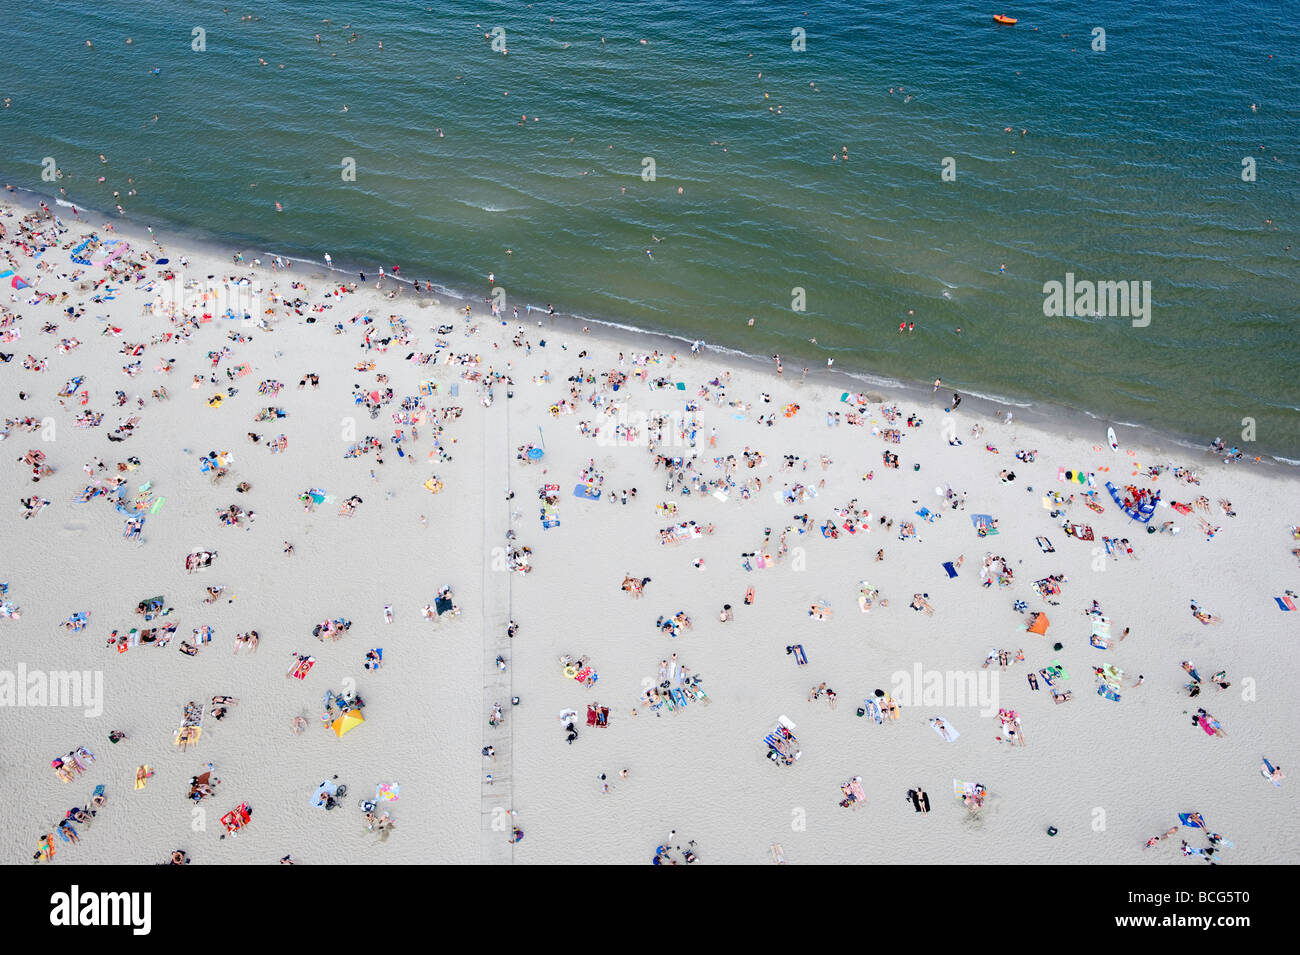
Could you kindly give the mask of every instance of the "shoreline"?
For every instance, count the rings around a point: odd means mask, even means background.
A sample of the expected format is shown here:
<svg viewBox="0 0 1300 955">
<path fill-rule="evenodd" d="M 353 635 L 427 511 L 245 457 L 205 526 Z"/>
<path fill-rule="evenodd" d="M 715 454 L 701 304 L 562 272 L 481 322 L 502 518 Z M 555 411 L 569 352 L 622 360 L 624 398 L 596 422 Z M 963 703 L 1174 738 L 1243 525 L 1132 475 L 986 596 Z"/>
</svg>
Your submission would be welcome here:
<svg viewBox="0 0 1300 955">
<path fill-rule="evenodd" d="M 1204 467 L 1221 460 L 1207 450 L 1212 436 L 1201 436 L 1158 429 L 1141 422 L 1120 422 L 1085 409 L 1076 410 L 1039 399 L 1020 401 L 1011 397 L 964 390 L 945 379 L 940 393 L 960 392 L 964 407 L 973 412 L 991 413 L 1010 409 L 1018 422 L 1068 437 L 1101 442 L 1107 425 L 1115 427 L 1121 447 L 1138 447 L 1159 455 L 1200 454 L 1197 465 Z M 897 378 L 865 369 L 808 368 L 809 384 L 840 384 L 844 391 L 884 391 L 893 400 L 911 402 L 933 408 L 938 397 L 923 390 L 930 383 Z M 672 354 L 678 346 L 691 347 L 691 340 L 669 332 L 643 328 L 611 319 L 557 311 L 554 316 L 556 329 L 582 332 L 587 327 L 595 340 L 618 343 L 626 336 L 636 336 L 626 343 L 630 349 L 648 346 Z M 220 258 L 246 250 L 221 237 L 176 229 L 169 222 L 158 224 L 123 218 L 113 220 L 110 213 L 77 204 L 78 211 L 104 217 L 122 234 L 146 239 L 145 227 L 180 246 Z M 710 344 L 706 339 L 701 354 L 715 353 L 723 360 L 744 365 L 776 380 L 771 360 L 731 346 Z M 481 306 L 488 300 L 450 287 L 433 278 L 435 293 L 417 292 L 419 300 L 446 307 Z M 6 194 L 24 214 L 37 211 L 37 203 L 44 200 L 56 214 L 69 207 L 68 200 L 20 186 L 10 186 Z M 284 254 L 249 241 L 254 256 L 279 256 L 315 270 L 321 278 L 330 272 L 354 277 L 362 267 L 336 261 L 329 271 L 322 262 Z M 1264 466 L 1266 471 L 1287 478 L 1300 463 L 1275 451 L 1260 451 L 1258 456 L 1248 455 L 1238 463 Z M 92 232 L 97 229 L 85 215 L 79 222 Z M 411 289 L 416 283 L 403 277 L 395 279 Z M 476 312 L 477 321 L 492 318 Z M 530 312 L 519 320 L 533 321 Z"/>
</svg>

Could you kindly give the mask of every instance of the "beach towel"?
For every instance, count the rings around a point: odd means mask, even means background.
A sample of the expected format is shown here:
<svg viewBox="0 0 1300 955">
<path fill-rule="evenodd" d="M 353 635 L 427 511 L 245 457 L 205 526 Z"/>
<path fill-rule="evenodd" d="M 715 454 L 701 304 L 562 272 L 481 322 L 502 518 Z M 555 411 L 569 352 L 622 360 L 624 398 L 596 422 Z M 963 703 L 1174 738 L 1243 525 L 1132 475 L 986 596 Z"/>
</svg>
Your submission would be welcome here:
<svg viewBox="0 0 1300 955">
<path fill-rule="evenodd" d="M 1109 683 L 1102 683 L 1098 685 L 1097 691 L 1099 695 L 1106 699 L 1117 702 L 1120 702 L 1120 695 Z"/>
<path fill-rule="evenodd" d="M 1046 614 L 1042 612 L 1035 614 L 1033 621 L 1027 629 L 1029 632 L 1045 636 L 1050 622 Z"/>
<path fill-rule="evenodd" d="M 960 734 L 951 724 L 948 720 L 939 717 L 930 721 L 931 728 L 947 742 L 954 742 L 959 738 Z M 943 728 L 940 725 L 939 720 L 942 720 Z"/>
<path fill-rule="evenodd" d="M 862 581 L 860 587 L 858 599 L 860 608 L 863 613 L 869 613 L 879 592 L 875 589 L 871 588 L 867 581 Z"/>
<path fill-rule="evenodd" d="M 804 649 L 802 645 L 794 645 L 793 652 L 798 666 L 806 666 L 808 662 Z"/>
<path fill-rule="evenodd" d="M 573 496 L 584 499 L 595 500 L 600 498 L 601 494 L 601 490 L 589 484 L 579 484 L 574 487 Z"/>
<path fill-rule="evenodd" d="M 1056 596 L 1061 594 L 1062 590 L 1058 582 L 1049 578 L 1045 578 L 1034 582 L 1032 586 L 1035 592 L 1041 597 Z"/>
<path fill-rule="evenodd" d="M 1088 525 L 1070 524 L 1067 529 L 1067 533 L 1077 539 L 1084 541 L 1091 541 L 1095 540 L 1093 529 Z"/>
<path fill-rule="evenodd" d="M 287 674 L 288 677 L 292 677 L 304 681 L 306 676 L 316 661 L 314 657 L 300 657 Z"/>
<path fill-rule="evenodd" d="M 235 809 L 221 817 L 221 821 L 230 835 L 236 833 L 251 821 L 251 811 L 246 802 L 241 804 Z"/>
<path fill-rule="evenodd" d="M 1271 778 L 1276 769 L 1272 762 L 1267 757 L 1263 757 L 1260 769 L 1261 774 L 1272 783 L 1276 787 L 1280 788 L 1281 784 L 1280 780 L 1275 780 Z"/>
<path fill-rule="evenodd" d="M 394 801 L 398 799 L 400 795 L 400 785 L 395 783 L 385 783 L 376 785 L 376 801 Z"/>
<path fill-rule="evenodd" d="M 327 808 L 328 799 L 337 795 L 338 789 L 338 785 L 329 780 L 322 782 L 313 795 L 312 800 L 312 805 L 316 808 L 323 810 Z"/>
<path fill-rule="evenodd" d="M 1280 610 L 1284 612 L 1296 610 L 1296 605 L 1290 596 L 1273 597 Z"/>
<path fill-rule="evenodd" d="M 1043 553 L 1054 553 L 1055 549 L 1048 538 L 1041 536 L 1034 538 Z"/>
<path fill-rule="evenodd" d="M 1181 824 L 1189 828 L 1198 829 L 1203 827 L 1191 818 L 1192 815 L 1200 815 L 1195 813 L 1180 813 L 1178 817 Z"/>
<path fill-rule="evenodd" d="M 949 578 L 955 578 L 958 574 L 953 562 L 943 562 L 943 567 L 947 573 Z"/>
</svg>

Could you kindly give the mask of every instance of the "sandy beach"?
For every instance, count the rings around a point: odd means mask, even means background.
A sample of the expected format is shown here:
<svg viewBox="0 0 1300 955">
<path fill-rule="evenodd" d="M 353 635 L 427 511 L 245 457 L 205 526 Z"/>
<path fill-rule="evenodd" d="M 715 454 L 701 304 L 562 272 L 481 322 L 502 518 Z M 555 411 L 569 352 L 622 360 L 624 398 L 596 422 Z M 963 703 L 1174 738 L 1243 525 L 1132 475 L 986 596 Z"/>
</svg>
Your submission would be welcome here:
<svg viewBox="0 0 1300 955">
<path fill-rule="evenodd" d="M 52 864 L 161 863 L 178 849 L 194 863 L 612 863 L 660 862 L 834 864 L 863 862 L 1205 865 L 1207 848 L 1223 865 L 1300 862 L 1292 751 L 1296 740 L 1297 476 L 1282 469 L 1146 441 L 1030 424 L 943 387 L 867 395 L 825 369 L 753 364 L 558 319 L 491 292 L 459 305 L 371 272 L 358 273 L 158 236 L 127 219 L 48 214 L 10 193 L 4 197 L 0 369 L 0 581 L 6 585 L 0 628 L 0 859 L 18 865 L 53 845 Z M 71 842 L 58 825 L 101 784 L 106 800 Z M 362 698 L 364 722 L 339 736 L 322 716 L 331 690 L 330 722 Z M 201 735 L 183 750 L 174 742 L 191 700 L 202 710 Z M 315 805 L 322 782 L 347 786 L 331 811 Z M 230 837 L 220 818 L 244 803 L 252 817 Z M 210 767 L 219 784 L 196 802 L 191 781 Z M 189 554 L 215 554 L 207 567 L 186 569 Z M 916 812 L 909 789 L 927 793 L 929 813 Z M 287 674 L 303 656 L 315 659 L 301 680 Z M 351 623 L 337 635 L 312 631 L 336 619 Z M 76 672 L 77 698 L 56 698 Z"/>
</svg>

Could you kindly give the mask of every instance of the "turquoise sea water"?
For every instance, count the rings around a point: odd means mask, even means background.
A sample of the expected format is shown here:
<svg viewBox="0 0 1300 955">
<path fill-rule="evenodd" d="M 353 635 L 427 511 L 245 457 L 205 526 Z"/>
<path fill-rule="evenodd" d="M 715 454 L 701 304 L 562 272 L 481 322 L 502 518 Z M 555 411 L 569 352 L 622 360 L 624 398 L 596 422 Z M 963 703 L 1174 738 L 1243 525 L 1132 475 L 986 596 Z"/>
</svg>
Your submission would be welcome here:
<svg viewBox="0 0 1300 955">
<path fill-rule="evenodd" d="M 1229 20 L 1211 3 L 816 3 L 405 2 L 221 4 L 66 0 L 58 4 L 19 3 L 5 15 L 0 47 L 0 173 L 6 181 L 112 211 L 116 189 L 130 219 L 188 229 L 227 244 L 376 269 L 381 264 L 481 299 L 492 272 L 513 305 L 553 303 L 558 310 L 785 359 L 786 367 L 826 365 L 892 380 L 943 380 L 964 392 L 1071 408 L 1196 438 L 1240 441 L 1243 418 L 1254 418 L 1258 442 L 1243 449 L 1300 460 L 1296 279 L 1300 144 L 1300 31 L 1284 3 L 1237 3 Z M 1045 317 L 1043 284 L 1070 274 L 1092 281 L 1150 281 L 1153 306 L 1147 328 L 1122 317 Z M 41 160 L 51 156 L 63 179 L 42 183 Z M 485 34 L 502 27 L 508 55 L 494 52 Z M 1256 159 L 1256 182 L 1241 179 L 1245 156 Z M 805 290 L 806 312 L 792 311 L 793 288 Z M 1105 29 L 1106 51 L 1092 50 L 1094 26 Z M 945 156 L 955 160 L 956 181 L 940 178 Z M 344 157 L 356 160 L 355 182 L 341 177 Z M 1016 27 L 994 25 L 996 11 L 1019 17 Z M 806 50 L 792 50 L 792 29 L 806 31 Z M 205 30 L 206 51 L 192 50 L 193 28 Z M 642 178 L 645 158 L 654 159 L 656 179 Z"/>
</svg>

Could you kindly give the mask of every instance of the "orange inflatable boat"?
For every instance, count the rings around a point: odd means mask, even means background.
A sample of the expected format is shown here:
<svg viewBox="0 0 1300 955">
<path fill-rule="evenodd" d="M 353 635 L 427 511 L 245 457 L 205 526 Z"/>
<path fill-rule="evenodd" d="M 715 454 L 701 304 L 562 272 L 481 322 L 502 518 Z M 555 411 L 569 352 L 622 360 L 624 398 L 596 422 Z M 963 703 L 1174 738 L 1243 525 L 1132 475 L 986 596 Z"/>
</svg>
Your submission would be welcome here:
<svg viewBox="0 0 1300 955">
<path fill-rule="evenodd" d="M 1012 25 L 1017 24 L 1017 19 L 1003 14 L 994 15 L 993 19 L 999 24 Z"/>
</svg>

